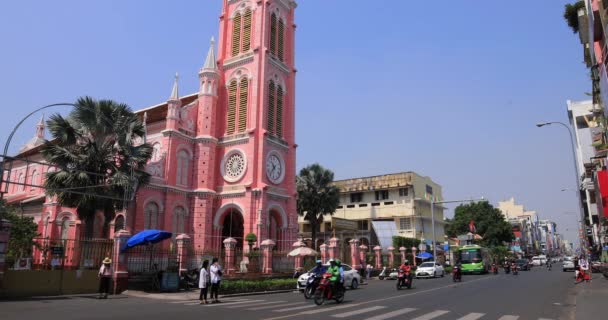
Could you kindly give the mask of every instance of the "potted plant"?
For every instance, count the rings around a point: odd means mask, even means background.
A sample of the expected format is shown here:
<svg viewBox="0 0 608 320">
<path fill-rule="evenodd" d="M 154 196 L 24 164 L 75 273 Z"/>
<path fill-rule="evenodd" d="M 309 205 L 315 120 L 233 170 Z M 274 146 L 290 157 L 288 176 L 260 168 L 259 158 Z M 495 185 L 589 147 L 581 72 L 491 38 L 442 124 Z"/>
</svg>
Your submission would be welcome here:
<svg viewBox="0 0 608 320">
<path fill-rule="evenodd" d="M 257 241 L 257 237 L 254 233 L 250 233 L 245 236 L 245 242 L 246 240 L 249 246 L 249 250 L 250 252 L 252 251 L 252 247 Z"/>
</svg>

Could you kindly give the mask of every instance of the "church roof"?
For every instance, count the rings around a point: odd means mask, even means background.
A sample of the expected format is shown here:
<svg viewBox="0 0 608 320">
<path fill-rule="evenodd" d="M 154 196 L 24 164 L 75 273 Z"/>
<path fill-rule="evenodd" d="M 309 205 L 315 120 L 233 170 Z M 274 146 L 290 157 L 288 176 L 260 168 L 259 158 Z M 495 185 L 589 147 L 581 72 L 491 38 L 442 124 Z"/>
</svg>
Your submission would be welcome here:
<svg viewBox="0 0 608 320">
<path fill-rule="evenodd" d="M 210 43 L 210 47 L 203 68 L 205 70 L 216 70 L 218 69 L 217 62 L 214 50 L 215 42 L 214 38 L 212 36 Z"/>
<path fill-rule="evenodd" d="M 167 115 L 167 102 L 162 102 L 164 103 L 159 104 L 139 110 L 135 111 L 136 115 L 137 114 L 143 119 L 144 114 L 147 113 L 147 123 L 150 124 L 158 121 L 162 121 L 166 119 Z M 179 101 L 180 100 L 184 106 L 194 101 L 198 98 L 198 93 L 194 93 L 186 96 L 179 97 Z"/>
</svg>

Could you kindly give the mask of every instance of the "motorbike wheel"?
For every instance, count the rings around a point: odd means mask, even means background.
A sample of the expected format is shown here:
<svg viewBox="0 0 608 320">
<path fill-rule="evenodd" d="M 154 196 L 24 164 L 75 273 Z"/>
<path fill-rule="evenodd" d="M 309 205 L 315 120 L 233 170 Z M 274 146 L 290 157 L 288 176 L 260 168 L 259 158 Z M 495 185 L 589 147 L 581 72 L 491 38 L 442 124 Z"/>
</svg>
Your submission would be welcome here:
<svg viewBox="0 0 608 320">
<path fill-rule="evenodd" d="M 306 287 L 304 291 L 304 295 L 305 299 L 311 299 L 313 296 L 315 292 L 315 291 L 311 285 L 310 287 Z"/>
<path fill-rule="evenodd" d="M 384 280 L 384 276 L 379 276 L 379 280 Z"/>
<path fill-rule="evenodd" d="M 409 280 L 411 281 L 408 281 L 406 285 L 407 289 L 411 289 L 412 287 L 412 279 Z"/>
<path fill-rule="evenodd" d="M 397 280 L 396 287 L 397 290 L 401 290 L 401 281 L 399 280 Z"/>
<path fill-rule="evenodd" d="M 325 300 L 325 296 L 323 290 L 317 290 L 314 295 L 314 303 L 319 306 L 323 304 Z"/>
<path fill-rule="evenodd" d="M 339 304 L 343 302 L 344 301 L 345 293 L 345 289 L 340 289 L 338 293 L 335 298 L 336 302 L 337 303 Z"/>
</svg>

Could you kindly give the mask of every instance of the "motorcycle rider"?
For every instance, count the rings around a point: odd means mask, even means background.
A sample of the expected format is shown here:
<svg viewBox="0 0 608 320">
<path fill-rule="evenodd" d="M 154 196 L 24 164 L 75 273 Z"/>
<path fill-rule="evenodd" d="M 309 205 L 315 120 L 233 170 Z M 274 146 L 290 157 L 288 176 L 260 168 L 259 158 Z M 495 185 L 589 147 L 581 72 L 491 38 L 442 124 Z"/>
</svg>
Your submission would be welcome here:
<svg viewBox="0 0 608 320">
<path fill-rule="evenodd" d="M 345 281 L 344 273 L 344 269 L 341 264 L 341 260 L 337 259 L 336 260 L 336 264 L 339 270 L 339 272 L 340 278 L 338 284 L 340 289 L 343 290 L 344 288 L 344 279 Z"/>
<path fill-rule="evenodd" d="M 409 274 L 408 280 L 411 280 L 412 275 L 411 274 L 411 267 L 408 260 L 406 260 L 400 265 L 399 270 L 404 272 L 405 275 Z"/>
<path fill-rule="evenodd" d="M 329 260 L 330 266 L 327 270 L 327 273 L 330 273 L 331 275 L 330 279 L 332 291 L 332 295 L 335 294 L 335 290 L 339 281 L 340 275 L 340 271 L 338 266 L 337 265 L 335 260 L 331 259 Z"/>
<path fill-rule="evenodd" d="M 316 266 L 310 271 L 317 277 L 321 277 L 327 270 L 325 266 L 323 266 L 322 261 L 323 260 L 317 260 L 316 262 Z"/>
</svg>

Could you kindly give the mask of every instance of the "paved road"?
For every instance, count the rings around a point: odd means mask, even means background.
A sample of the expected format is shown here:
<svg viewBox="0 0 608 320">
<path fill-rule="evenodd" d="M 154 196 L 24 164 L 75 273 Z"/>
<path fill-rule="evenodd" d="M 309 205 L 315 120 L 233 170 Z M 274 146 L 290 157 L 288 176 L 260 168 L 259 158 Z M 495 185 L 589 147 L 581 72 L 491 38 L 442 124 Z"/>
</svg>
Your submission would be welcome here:
<svg viewBox="0 0 608 320">
<path fill-rule="evenodd" d="M 315 319 L 388 320 L 392 319 L 441 320 L 460 319 L 464 320 L 489 319 L 511 320 L 520 319 L 573 319 L 573 273 L 564 273 L 557 267 L 550 272 L 541 267 L 529 272 L 522 272 L 517 276 L 501 274 L 497 275 L 465 276 L 462 283 L 453 284 L 450 277 L 414 281 L 414 289 L 396 292 L 393 281 L 373 281 L 360 289 L 347 291 L 345 303 L 337 305 L 334 301 L 318 307 L 298 293 L 293 293 L 227 298 L 221 304 L 200 305 L 195 300 L 181 300 L 175 301 L 117 296 L 107 300 L 98 300 L 91 298 L 66 298 L 5 302 L 0 303 L 0 318 L 4 320 L 15 319 L 94 319 L 199 319 L 203 317 L 210 319 L 263 319 L 268 320 L 291 319 L 298 320 Z"/>
</svg>

